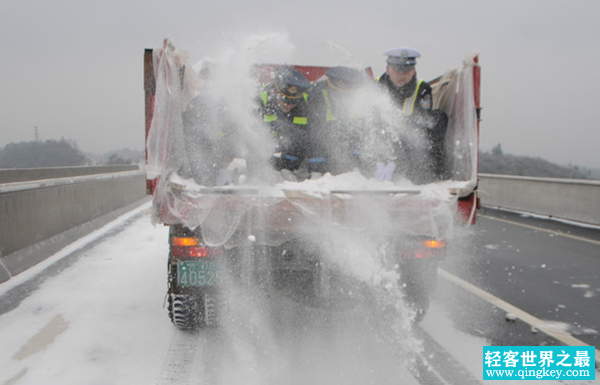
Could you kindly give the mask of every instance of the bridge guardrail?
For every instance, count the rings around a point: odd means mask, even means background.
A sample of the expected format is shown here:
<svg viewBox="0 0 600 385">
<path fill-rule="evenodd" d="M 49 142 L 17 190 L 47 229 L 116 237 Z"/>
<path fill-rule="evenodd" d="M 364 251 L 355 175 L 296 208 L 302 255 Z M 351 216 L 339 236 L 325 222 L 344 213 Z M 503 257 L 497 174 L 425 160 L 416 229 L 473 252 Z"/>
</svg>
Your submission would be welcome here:
<svg viewBox="0 0 600 385">
<path fill-rule="evenodd" d="M 81 176 L 54 178 L 0 184 L 0 282 L 5 280 L 38 263 L 77 238 L 101 226 L 116 216 L 118 212 L 147 199 L 145 173 L 136 166 L 129 166 L 134 170 L 113 172 L 114 168 L 105 169 L 106 174 L 80 175 L 92 170 L 58 170 L 32 171 L 29 177 L 37 173 L 41 176 L 58 175 L 62 173 L 74 173 Z M 561 219 L 600 226 L 600 181 L 526 177 L 486 174 L 480 174 L 479 191 L 483 204 L 487 206 L 531 213 Z"/>
<path fill-rule="evenodd" d="M 125 164 L 123 165 L 84 166 L 68 167 L 56 167 L 34 168 L 6 169 L 0 169 L 0 184 L 45 179 L 61 178 L 86 175 L 109 173 L 138 170 L 140 166 L 133 164 Z"/>
<path fill-rule="evenodd" d="M 600 181 L 529 177 L 487 174 L 479 174 L 479 194 L 483 205 L 487 206 L 531 213 L 558 219 L 600 226 Z"/>
<path fill-rule="evenodd" d="M 137 204 L 146 199 L 145 172 L 134 166 L 134 170 L 48 179 L 34 180 L 0 184 L 0 282 L 5 280 L 40 262 L 76 239 L 98 228 L 115 217 L 119 211 L 129 206 Z"/>
</svg>

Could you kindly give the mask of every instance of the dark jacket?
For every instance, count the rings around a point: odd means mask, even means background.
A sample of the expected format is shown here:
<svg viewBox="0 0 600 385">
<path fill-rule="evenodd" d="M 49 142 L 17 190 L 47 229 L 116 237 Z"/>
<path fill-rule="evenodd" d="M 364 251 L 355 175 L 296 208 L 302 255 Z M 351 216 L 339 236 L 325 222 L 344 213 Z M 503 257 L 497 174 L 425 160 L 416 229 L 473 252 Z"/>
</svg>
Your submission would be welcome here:
<svg viewBox="0 0 600 385">
<path fill-rule="evenodd" d="M 309 170 L 322 173 L 329 172 L 335 175 L 341 173 L 350 171 L 359 165 L 360 155 L 359 151 L 361 122 L 352 116 L 352 112 L 347 109 L 345 103 L 346 99 L 352 96 L 352 92 L 335 90 L 328 86 L 327 81 L 321 81 L 316 84 L 309 95 L 309 106 L 311 126 L 308 159 Z"/>
<path fill-rule="evenodd" d="M 423 140 L 401 140 L 396 149 L 396 155 L 402 165 L 407 176 L 415 183 L 424 183 L 447 178 L 446 169 L 445 141 L 448 119 L 444 111 L 433 109 L 433 101 L 431 85 L 422 80 L 417 80 L 416 75 L 405 86 L 396 87 L 393 83 L 385 72 L 377 81 L 386 90 L 401 111 L 403 130 L 414 130 L 413 134 Z"/>
<path fill-rule="evenodd" d="M 275 169 L 279 170 L 283 169 L 296 170 L 304 160 L 307 153 L 308 139 L 308 107 L 306 97 L 298 99 L 298 104 L 287 113 L 284 112 L 278 107 L 273 86 L 269 84 L 260 92 L 259 111 L 260 117 L 266 125 L 268 125 L 276 144 L 275 152 L 271 160 Z"/>
<path fill-rule="evenodd" d="M 378 81 L 388 92 L 390 96 L 397 106 L 402 109 L 404 116 L 410 116 L 415 115 L 415 118 L 426 115 L 433 107 L 432 88 L 427 82 L 421 80 L 417 80 L 416 75 L 412 78 L 410 82 L 401 87 L 397 87 L 393 84 L 386 72 L 385 73 L 379 77 Z M 415 88 L 417 91 L 415 96 Z"/>
<path fill-rule="evenodd" d="M 186 153 L 179 156 L 187 156 L 192 177 L 199 185 L 214 186 L 218 171 L 226 167 L 235 157 L 243 153 L 238 142 L 237 126 L 230 118 L 224 104 L 212 99 L 212 95 L 201 93 L 191 100 L 182 116 L 184 144 Z"/>
</svg>

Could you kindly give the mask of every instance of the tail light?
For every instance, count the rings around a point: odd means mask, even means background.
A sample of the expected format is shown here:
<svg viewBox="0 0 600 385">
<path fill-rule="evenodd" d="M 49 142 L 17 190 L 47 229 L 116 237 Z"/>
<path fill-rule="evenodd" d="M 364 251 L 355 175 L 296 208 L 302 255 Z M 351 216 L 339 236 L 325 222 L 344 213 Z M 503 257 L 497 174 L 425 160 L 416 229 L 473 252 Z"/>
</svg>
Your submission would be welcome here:
<svg viewBox="0 0 600 385">
<path fill-rule="evenodd" d="M 426 239 L 421 242 L 420 246 L 417 246 L 408 253 L 407 253 L 410 257 L 418 259 L 427 258 L 445 258 L 445 241 L 441 240 L 430 239 Z"/>
<path fill-rule="evenodd" d="M 209 247 L 205 245 L 196 237 L 171 237 L 171 256 L 174 258 L 199 258 L 219 256 L 223 254 L 223 247 Z"/>
<path fill-rule="evenodd" d="M 445 248 L 445 241 L 440 240 L 436 240 L 430 239 L 432 240 L 424 240 L 423 242 L 423 246 L 428 249 L 440 249 Z"/>
<path fill-rule="evenodd" d="M 199 238 L 195 237 L 173 237 L 171 243 L 174 246 L 189 246 L 187 247 L 193 246 L 197 246 L 201 243 L 200 242 Z"/>
</svg>

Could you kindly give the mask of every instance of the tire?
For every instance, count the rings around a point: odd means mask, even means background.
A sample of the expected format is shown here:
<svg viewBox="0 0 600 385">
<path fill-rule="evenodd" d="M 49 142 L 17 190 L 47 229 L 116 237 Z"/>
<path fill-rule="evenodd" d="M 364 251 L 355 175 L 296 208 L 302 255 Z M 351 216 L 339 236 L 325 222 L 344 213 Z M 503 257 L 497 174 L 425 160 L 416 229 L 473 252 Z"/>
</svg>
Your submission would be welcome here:
<svg viewBox="0 0 600 385">
<path fill-rule="evenodd" d="M 204 327 L 217 325 L 218 321 L 217 317 L 218 313 L 219 302 L 217 294 L 218 292 L 215 288 L 195 287 L 190 287 L 186 288 L 178 286 L 176 281 L 177 269 L 176 264 L 169 259 L 168 266 L 168 283 L 167 306 L 169 318 L 174 325 L 183 330 L 192 330 Z"/>
<path fill-rule="evenodd" d="M 199 328 L 217 326 L 218 324 L 218 308 L 219 302 L 215 294 L 203 291 L 199 293 L 189 294 L 169 294 L 168 299 L 168 313 L 172 323 L 179 328 L 185 330 L 194 330 Z"/>
<path fill-rule="evenodd" d="M 202 297 L 198 298 L 194 296 L 185 294 L 169 294 L 168 299 L 168 313 L 172 323 L 179 328 L 185 330 L 192 330 L 196 329 L 202 325 L 203 314 L 202 307 Z"/>
<path fill-rule="evenodd" d="M 410 260 L 400 265 L 400 283 L 404 291 L 405 298 L 408 304 L 415 312 L 415 323 L 421 322 L 425 317 L 430 305 L 430 299 L 434 292 L 437 285 L 437 271 L 438 265 L 437 261 L 425 260 Z"/>
</svg>

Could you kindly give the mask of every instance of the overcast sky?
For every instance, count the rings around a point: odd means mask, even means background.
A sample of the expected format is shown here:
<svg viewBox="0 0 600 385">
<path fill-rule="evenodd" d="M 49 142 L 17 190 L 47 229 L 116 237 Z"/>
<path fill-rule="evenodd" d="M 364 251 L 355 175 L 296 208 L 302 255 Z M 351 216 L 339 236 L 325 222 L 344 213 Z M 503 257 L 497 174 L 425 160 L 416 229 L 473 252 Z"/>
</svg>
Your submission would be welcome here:
<svg viewBox="0 0 600 385">
<path fill-rule="evenodd" d="M 76 141 L 82 151 L 100 153 L 125 147 L 142 150 L 144 146 L 143 50 L 161 45 L 164 37 L 171 37 L 176 46 L 188 50 L 192 63 L 213 54 L 221 46 L 242 35 L 282 36 L 295 46 L 291 59 L 295 64 L 371 66 L 377 75 L 385 70 L 385 59 L 381 52 L 397 46 L 413 46 L 423 54 L 417 66 L 418 76 L 428 80 L 460 66 L 466 54 L 478 50 L 482 69 L 482 102 L 481 149 L 488 150 L 500 143 L 505 153 L 540 157 L 557 163 L 599 167 L 600 125 L 597 121 L 600 99 L 594 92 L 600 88 L 600 21 L 600 2 L 593 0 L 516 0 L 490 1 L 477 0 L 387 1 L 310 0 L 289 2 L 269 0 L 199 1 L 113 0 L 95 1 L 73 0 L 1 0 L 0 5 L 0 147 L 8 143 L 33 140 L 36 126 L 41 140 L 65 138 Z"/>
</svg>

